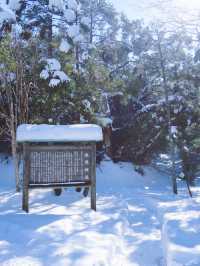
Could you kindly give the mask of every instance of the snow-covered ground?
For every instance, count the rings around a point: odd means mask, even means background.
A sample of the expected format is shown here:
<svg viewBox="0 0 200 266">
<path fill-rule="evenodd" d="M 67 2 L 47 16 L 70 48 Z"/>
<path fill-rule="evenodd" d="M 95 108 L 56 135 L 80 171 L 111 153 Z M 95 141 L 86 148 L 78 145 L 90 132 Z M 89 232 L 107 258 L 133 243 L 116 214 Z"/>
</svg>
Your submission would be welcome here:
<svg viewBox="0 0 200 266">
<path fill-rule="evenodd" d="M 171 194 L 171 178 L 147 166 L 144 177 L 135 172 L 133 165 L 126 163 L 114 164 L 108 160 L 103 162 L 97 170 L 97 212 L 90 210 L 89 199 L 71 189 L 67 190 L 59 197 L 54 196 L 51 190 L 33 190 L 30 194 L 30 213 L 26 214 L 21 209 L 21 193 L 15 193 L 12 163 L 0 163 L 0 266 L 49 266 L 53 265 L 60 266 L 145 266 L 200 266 L 200 190 L 198 186 L 193 190 L 194 198 L 190 199 L 183 181 L 179 181 L 179 196 Z"/>
</svg>

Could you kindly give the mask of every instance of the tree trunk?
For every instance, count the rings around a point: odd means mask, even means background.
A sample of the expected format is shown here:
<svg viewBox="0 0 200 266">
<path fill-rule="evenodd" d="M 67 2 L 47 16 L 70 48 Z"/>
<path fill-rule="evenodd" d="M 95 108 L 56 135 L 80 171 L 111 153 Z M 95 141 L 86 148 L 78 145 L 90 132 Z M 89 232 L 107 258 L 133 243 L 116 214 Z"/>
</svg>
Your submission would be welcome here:
<svg viewBox="0 0 200 266">
<path fill-rule="evenodd" d="M 91 0 L 90 2 L 90 44 L 94 43 L 93 42 L 93 8 Z"/>
<path fill-rule="evenodd" d="M 52 16 L 49 16 L 48 21 L 48 56 L 50 59 L 53 55 L 52 43 L 53 35 L 52 20 Z"/>
<path fill-rule="evenodd" d="M 80 50 L 79 47 L 78 41 L 75 45 L 75 53 L 76 65 L 76 69 L 78 73 L 80 69 L 79 51 Z M 78 12 L 76 12 L 76 25 L 78 25 Z"/>
<path fill-rule="evenodd" d="M 10 107 L 11 117 L 10 121 L 11 125 L 10 124 L 11 134 L 11 138 L 12 154 L 14 165 L 15 173 L 16 187 L 16 191 L 19 192 L 20 190 L 20 186 L 19 169 L 19 162 L 17 152 L 16 132 L 15 118 L 14 111 L 13 102 L 11 99 Z"/>
<path fill-rule="evenodd" d="M 165 64 L 163 55 L 162 51 L 161 42 L 159 34 L 159 32 L 157 32 L 158 40 L 158 48 L 160 60 L 161 70 L 162 74 L 163 82 L 165 97 L 166 104 L 167 108 L 167 115 L 168 131 L 170 142 L 170 148 L 172 164 L 172 179 L 173 191 L 176 195 L 177 193 L 177 185 L 175 169 L 175 145 L 173 137 L 171 130 L 171 121 L 170 106 L 169 99 L 167 82 L 166 75 Z"/>
</svg>

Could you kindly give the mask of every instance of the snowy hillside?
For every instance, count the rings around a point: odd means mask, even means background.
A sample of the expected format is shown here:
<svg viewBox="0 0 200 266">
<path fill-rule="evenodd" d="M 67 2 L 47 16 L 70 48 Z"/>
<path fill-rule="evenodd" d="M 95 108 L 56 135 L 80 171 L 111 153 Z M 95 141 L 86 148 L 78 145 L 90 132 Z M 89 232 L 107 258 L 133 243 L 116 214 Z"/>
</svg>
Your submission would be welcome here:
<svg viewBox="0 0 200 266">
<path fill-rule="evenodd" d="M 19 265 L 42 266 L 50 265 L 68 266 L 130 266 L 161 266 L 165 265 L 172 266 L 185 265 L 189 266 L 200 265 L 200 222 L 200 190 L 197 186 L 193 191 L 195 195 L 193 199 L 189 199 L 184 183 L 178 183 L 180 194 L 176 196 L 172 194 L 170 178 L 159 173 L 150 167 L 145 169 L 145 176 L 138 175 L 131 164 L 125 163 L 114 164 L 109 160 L 103 162 L 97 170 L 97 212 L 90 210 L 89 199 L 71 189 L 65 192 L 59 197 L 54 196 L 51 190 L 35 190 L 30 193 L 30 213 L 26 214 L 21 209 L 21 193 L 15 193 L 12 163 L 0 163 L 0 182 L 0 266 L 15 266 Z"/>
</svg>

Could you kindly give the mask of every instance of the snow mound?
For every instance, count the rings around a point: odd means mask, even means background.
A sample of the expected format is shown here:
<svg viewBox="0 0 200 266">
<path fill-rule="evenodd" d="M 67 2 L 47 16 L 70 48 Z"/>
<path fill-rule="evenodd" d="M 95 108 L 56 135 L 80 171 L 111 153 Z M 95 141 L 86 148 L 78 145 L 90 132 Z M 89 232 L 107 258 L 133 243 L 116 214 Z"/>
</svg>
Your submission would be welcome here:
<svg viewBox="0 0 200 266">
<path fill-rule="evenodd" d="M 101 127 L 98 126 L 93 124 L 87 124 L 65 125 L 48 125 L 44 124 L 40 125 L 23 124 L 17 127 L 17 142 L 67 142 L 74 141 L 72 142 L 87 141 L 102 141 L 103 137 L 102 135 L 102 131 Z"/>
<path fill-rule="evenodd" d="M 199 239 L 200 231 L 199 218 L 200 220 L 200 214 L 199 210 L 193 209 L 189 211 L 187 206 L 187 211 L 182 212 L 171 213 L 167 213 L 164 218 L 164 223 L 162 227 L 162 235 L 164 251 L 165 262 L 167 266 L 183 266 L 181 265 L 189 266 L 193 266 L 200 265 L 200 243 Z"/>
<path fill-rule="evenodd" d="M 170 177 L 150 167 L 144 167 L 145 176 L 141 175 L 134 170 L 133 163 L 113 163 L 107 156 L 97 169 L 97 212 L 90 211 L 90 199 L 84 197 L 75 191 L 74 188 L 65 190 L 60 197 L 55 197 L 50 189 L 30 190 L 30 199 L 31 213 L 27 215 L 21 209 L 21 194 L 15 192 L 15 184 L 13 160 L 0 162 L 0 218 L 0 266 L 14 265 L 31 266 L 49 265 L 64 266 L 68 265 L 79 266 L 88 266 L 95 265 L 114 266 L 118 265 L 131 266 L 200 266 L 200 242 L 199 238 L 200 232 L 200 186 L 193 187 L 194 199 L 188 198 L 185 182 L 179 181 L 179 196 L 172 195 Z M 164 245 L 164 255 L 161 249 Z M 164 262 L 163 254 L 166 259 Z"/>
</svg>

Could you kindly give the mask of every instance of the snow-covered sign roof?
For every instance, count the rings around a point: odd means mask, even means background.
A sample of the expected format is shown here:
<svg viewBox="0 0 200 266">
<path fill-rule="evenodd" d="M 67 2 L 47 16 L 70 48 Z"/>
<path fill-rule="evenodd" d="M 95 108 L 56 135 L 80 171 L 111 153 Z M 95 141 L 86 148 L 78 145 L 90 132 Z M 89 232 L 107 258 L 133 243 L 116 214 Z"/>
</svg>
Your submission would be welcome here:
<svg viewBox="0 0 200 266">
<path fill-rule="evenodd" d="M 23 124 L 17 127 L 17 142 L 73 142 L 92 141 L 96 142 L 101 141 L 103 140 L 102 131 L 101 127 L 97 125 L 93 124 L 86 124 L 64 125 L 51 125 L 43 124 L 39 125 L 33 124 Z"/>
</svg>

